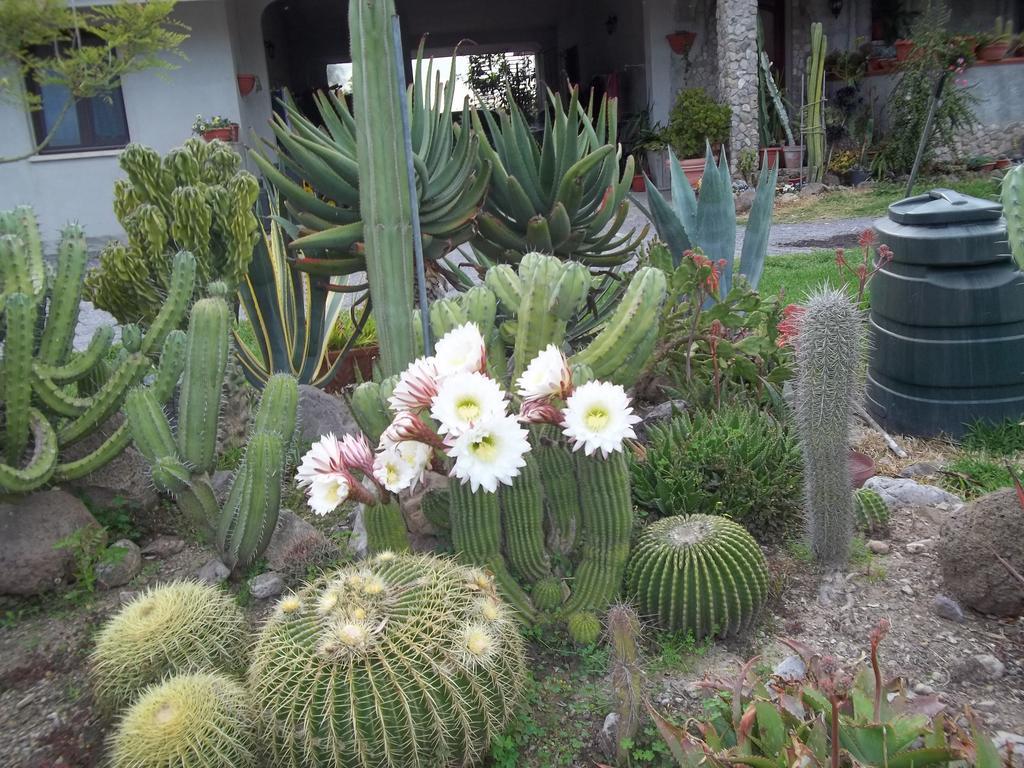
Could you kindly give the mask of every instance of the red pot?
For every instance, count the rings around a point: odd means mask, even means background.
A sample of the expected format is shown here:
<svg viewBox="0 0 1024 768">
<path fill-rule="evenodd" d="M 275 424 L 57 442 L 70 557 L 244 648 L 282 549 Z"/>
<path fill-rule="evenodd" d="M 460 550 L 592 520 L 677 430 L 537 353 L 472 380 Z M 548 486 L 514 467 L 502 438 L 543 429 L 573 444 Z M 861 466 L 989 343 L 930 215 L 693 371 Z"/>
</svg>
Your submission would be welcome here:
<svg viewBox="0 0 1024 768">
<path fill-rule="evenodd" d="M 901 62 L 906 60 L 915 46 L 914 42 L 910 40 L 899 39 L 895 41 L 896 60 Z"/>
<path fill-rule="evenodd" d="M 870 478 L 876 474 L 873 460 L 867 455 L 857 451 L 851 450 L 849 453 L 849 466 L 852 484 L 853 488 L 860 488 Z"/>
<path fill-rule="evenodd" d="M 686 55 L 691 48 L 696 37 L 696 33 L 689 31 L 678 31 L 665 36 L 674 54 L 681 55 Z"/>
<path fill-rule="evenodd" d="M 231 126 L 218 128 L 214 128 L 203 131 L 202 136 L 205 141 L 209 142 L 215 140 L 219 140 L 227 142 L 237 142 L 238 138 L 238 124 L 232 124 Z"/>
<path fill-rule="evenodd" d="M 643 192 L 646 188 L 643 174 L 638 173 L 633 176 L 631 184 L 631 190 L 638 193 Z"/>
<path fill-rule="evenodd" d="M 991 62 L 999 61 L 1004 58 L 1009 50 L 1010 46 L 1008 42 L 998 42 L 979 47 L 975 50 L 980 61 Z"/>
<path fill-rule="evenodd" d="M 237 74 L 237 80 L 240 94 L 244 97 L 251 93 L 255 87 L 257 79 L 256 74 Z"/>
<path fill-rule="evenodd" d="M 759 149 L 760 163 L 760 167 L 765 167 L 766 163 L 768 168 L 778 168 L 780 157 L 782 151 L 780 147 L 774 146 L 770 147 L 762 147 Z"/>
<path fill-rule="evenodd" d="M 697 188 L 703 175 L 705 167 L 705 158 L 680 159 L 680 165 L 687 179 L 693 188 Z"/>
<path fill-rule="evenodd" d="M 897 59 L 868 58 L 867 63 L 868 64 L 867 71 L 869 75 L 887 74 L 895 69 L 897 64 Z"/>
<path fill-rule="evenodd" d="M 1001 170 L 1009 167 L 1012 165 L 1012 161 L 1008 158 L 1001 158 L 996 161 L 995 168 L 997 170 Z"/>
<path fill-rule="evenodd" d="M 803 164 L 803 147 L 799 145 L 783 145 L 782 150 L 785 169 L 798 170 L 802 168 Z"/>
<path fill-rule="evenodd" d="M 346 358 L 341 364 L 334 377 L 325 387 L 327 392 L 336 393 L 356 382 L 355 372 L 358 368 L 362 382 L 372 380 L 373 372 L 373 365 L 379 356 L 379 348 L 376 344 L 352 349 Z M 327 366 L 333 365 L 341 352 L 337 350 L 328 350 L 327 355 Z"/>
</svg>

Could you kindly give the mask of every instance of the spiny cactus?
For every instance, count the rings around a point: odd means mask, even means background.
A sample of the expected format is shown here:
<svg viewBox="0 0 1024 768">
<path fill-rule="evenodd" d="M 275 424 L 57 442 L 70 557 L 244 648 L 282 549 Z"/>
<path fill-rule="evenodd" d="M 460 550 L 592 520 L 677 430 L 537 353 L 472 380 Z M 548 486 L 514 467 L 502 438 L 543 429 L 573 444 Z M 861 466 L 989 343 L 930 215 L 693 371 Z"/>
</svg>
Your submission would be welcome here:
<svg viewBox="0 0 1024 768">
<path fill-rule="evenodd" d="M 889 509 L 882 496 L 872 489 L 861 488 L 854 491 L 853 500 L 855 518 L 858 529 L 874 534 L 883 534 L 888 531 L 890 519 Z"/>
<path fill-rule="evenodd" d="M 95 698 L 106 711 L 118 711 L 132 702 L 144 688 L 174 674 L 189 671 L 239 674 L 245 669 L 248 643 L 246 620 L 232 597 L 218 588 L 193 581 L 181 581 L 150 588 L 120 609 L 100 630 L 90 661 Z"/>
<path fill-rule="evenodd" d="M 178 402 L 178 422 L 174 431 L 149 388 L 136 388 L 126 397 L 125 412 L 134 442 L 152 466 L 152 477 L 158 488 L 174 497 L 194 526 L 213 534 L 225 563 L 234 569 L 252 563 L 268 545 L 279 513 L 283 464 L 295 430 L 298 390 L 295 378 L 283 373 L 270 377 L 264 389 L 244 456 L 222 509 L 215 499 L 210 476 L 215 469 L 217 424 L 228 352 L 229 312 L 224 300 L 217 296 L 197 301 L 190 316 L 185 367 Z"/>
<path fill-rule="evenodd" d="M 1018 265 L 1024 268 L 1024 165 L 1018 165 L 1008 170 L 1003 179 L 1001 190 L 1001 200 L 1007 224 L 1008 241 L 1011 252 Z"/>
<path fill-rule="evenodd" d="M 100 264 L 85 280 L 86 297 L 124 323 L 139 322 L 148 325 L 155 317 L 170 286 L 171 256 L 180 249 L 193 253 L 197 263 L 196 297 L 202 295 L 211 281 L 222 280 L 234 287 L 245 275 L 258 235 L 258 222 L 252 210 L 260 190 L 254 175 L 240 169 L 240 158 L 228 145 L 193 138 L 161 158 L 154 149 L 132 143 L 122 151 L 118 162 L 128 177 L 115 182 L 114 210 L 128 237 L 128 243 L 111 242 L 100 255 Z"/>
<path fill-rule="evenodd" d="M 724 636 L 734 634 L 748 627 L 767 597 L 768 579 L 765 560 L 755 540 L 738 524 L 723 517 L 707 515 L 665 517 L 647 527 L 640 535 L 630 559 L 627 586 L 628 591 L 637 597 L 640 614 L 652 616 L 664 629 L 691 633 L 697 641 L 714 634 Z"/>
<path fill-rule="evenodd" d="M 368 552 L 372 554 L 377 554 L 383 552 L 402 552 L 409 551 L 410 545 L 408 534 L 402 514 L 397 502 L 392 501 L 373 505 L 366 505 L 364 512 L 364 519 L 367 535 Z"/>
<path fill-rule="evenodd" d="M 617 603 L 609 608 L 606 615 L 606 632 L 611 650 L 611 670 L 612 686 L 615 698 L 615 712 L 619 716 L 615 733 L 617 737 L 613 752 L 609 755 L 625 765 L 629 763 L 629 750 L 625 745 L 634 738 L 639 728 L 639 720 L 643 705 L 642 678 L 643 673 L 640 664 L 639 640 L 641 632 L 641 622 L 636 610 L 631 604 Z"/>
<path fill-rule="evenodd" d="M 596 615 L 586 611 L 580 611 L 569 614 L 567 621 L 567 627 L 570 637 L 575 644 L 581 646 L 587 646 L 596 644 L 601 635 L 601 625 Z"/>
<path fill-rule="evenodd" d="M 852 412 L 861 395 L 861 362 L 863 346 L 863 319 L 851 299 L 843 292 L 826 287 L 816 292 L 808 299 L 796 341 L 796 369 L 794 411 L 798 436 L 804 456 L 807 527 L 813 553 L 818 560 L 830 565 L 841 565 L 847 560 L 854 527 L 853 503 L 848 458 Z"/>
<path fill-rule="evenodd" d="M 384 554 L 322 577 L 298 594 L 282 599 L 259 635 L 250 672 L 250 688 L 258 711 L 260 731 L 271 751 L 273 765 L 297 768 L 351 768 L 374 766 L 448 766 L 473 764 L 486 754 L 489 744 L 513 718 L 523 689 L 525 662 L 523 643 L 510 610 L 498 599 L 492 579 L 481 570 L 459 566 L 453 561 L 430 556 Z"/>
<path fill-rule="evenodd" d="M 235 680 L 218 673 L 198 673 L 172 677 L 145 690 L 119 721 L 110 742 L 110 768 L 254 768 L 259 765 L 249 693 Z"/>
<path fill-rule="evenodd" d="M 63 459 L 64 450 L 91 435 L 119 409 L 128 390 L 153 371 L 153 361 L 162 349 L 163 357 L 152 387 L 154 399 L 161 404 L 170 397 L 184 362 L 185 335 L 175 330 L 187 308 L 195 276 L 195 259 L 185 252 L 173 258 L 168 289 L 146 334 L 130 324 L 122 330 L 122 351 L 112 362 L 107 359 L 113 339 L 113 328 L 98 328 L 84 352 L 73 351 L 87 254 L 84 230 L 71 224 L 62 231 L 54 273 L 44 268 L 38 224 L 30 207 L 0 213 L 0 456 L 0 492 L 30 492 L 53 480 L 66 481 L 83 477 L 108 463 L 131 443 L 127 425 L 122 425 L 94 450 L 75 460 Z"/>
</svg>

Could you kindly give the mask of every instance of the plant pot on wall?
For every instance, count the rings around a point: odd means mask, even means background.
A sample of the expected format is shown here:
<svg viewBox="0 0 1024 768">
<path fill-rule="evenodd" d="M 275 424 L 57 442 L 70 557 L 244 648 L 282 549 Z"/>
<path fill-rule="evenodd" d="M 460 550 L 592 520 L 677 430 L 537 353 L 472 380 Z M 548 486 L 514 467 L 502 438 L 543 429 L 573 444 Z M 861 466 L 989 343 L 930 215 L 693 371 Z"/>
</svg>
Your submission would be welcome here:
<svg viewBox="0 0 1024 768">
<path fill-rule="evenodd" d="M 907 60 L 915 46 L 913 40 L 899 39 L 894 42 L 897 61 L 901 62 Z"/>
<path fill-rule="evenodd" d="M 229 126 L 205 129 L 202 133 L 202 138 L 208 142 L 215 140 L 220 140 L 226 142 L 237 142 L 238 138 L 239 128 L 238 124 L 232 124 Z"/>
<path fill-rule="evenodd" d="M 645 191 L 645 183 L 643 173 L 635 173 L 632 179 L 631 186 L 631 191 L 639 193 Z"/>
<path fill-rule="evenodd" d="M 258 86 L 258 77 L 254 74 L 238 74 L 237 77 L 239 92 L 243 97 L 248 95 Z"/>
<path fill-rule="evenodd" d="M 803 164 L 803 147 L 799 145 L 783 145 L 782 150 L 784 165 L 785 168 L 793 170 L 801 169 Z"/>
<path fill-rule="evenodd" d="M 668 34 L 666 38 L 669 43 L 671 49 L 676 55 L 685 56 L 691 49 L 696 37 L 696 33 L 684 30 Z"/>
<path fill-rule="evenodd" d="M 759 150 L 759 157 L 760 163 L 759 167 L 778 168 L 782 151 L 781 147 L 774 146 L 762 147 Z"/>
<path fill-rule="evenodd" d="M 977 47 L 976 52 L 979 60 L 987 62 L 992 62 L 999 61 L 1005 57 L 1010 48 L 1009 42 L 996 42 Z"/>
</svg>

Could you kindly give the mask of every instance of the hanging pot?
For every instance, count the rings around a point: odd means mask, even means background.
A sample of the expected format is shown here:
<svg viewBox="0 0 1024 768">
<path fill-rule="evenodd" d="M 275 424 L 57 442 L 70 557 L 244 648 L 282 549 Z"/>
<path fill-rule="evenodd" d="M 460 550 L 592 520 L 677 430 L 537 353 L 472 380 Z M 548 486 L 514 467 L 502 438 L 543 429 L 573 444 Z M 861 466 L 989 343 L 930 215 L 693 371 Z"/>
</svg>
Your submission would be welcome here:
<svg viewBox="0 0 1024 768">
<path fill-rule="evenodd" d="M 254 74 L 237 74 L 237 79 L 239 91 L 243 97 L 248 95 L 255 89 L 257 82 L 257 76 Z"/>
<path fill-rule="evenodd" d="M 691 48 L 696 38 L 696 32 L 685 31 L 679 31 L 665 35 L 668 41 L 671 49 L 675 54 L 682 56 L 687 54 Z"/>
</svg>

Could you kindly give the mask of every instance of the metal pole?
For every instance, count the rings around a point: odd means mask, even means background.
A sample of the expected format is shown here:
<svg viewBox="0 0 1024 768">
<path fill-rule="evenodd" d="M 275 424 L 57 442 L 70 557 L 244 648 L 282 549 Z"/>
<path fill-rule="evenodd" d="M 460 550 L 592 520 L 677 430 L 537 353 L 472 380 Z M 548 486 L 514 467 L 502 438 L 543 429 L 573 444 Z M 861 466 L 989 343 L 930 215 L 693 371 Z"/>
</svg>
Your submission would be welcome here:
<svg viewBox="0 0 1024 768">
<path fill-rule="evenodd" d="M 936 112 L 946 81 L 951 73 L 947 70 L 940 75 L 938 81 L 930 99 L 929 108 L 906 189 L 905 197 L 910 197 L 922 162 L 925 150 L 929 141 Z"/>
<path fill-rule="evenodd" d="M 428 304 L 419 212 L 411 138 L 411 128 L 405 76 L 405 68 L 399 18 L 397 14 L 392 17 L 392 28 L 397 68 L 397 76 L 400 95 L 401 115 L 411 210 L 411 218 L 413 234 L 414 257 L 425 357 L 431 353 L 432 341 L 430 333 Z"/>
</svg>

